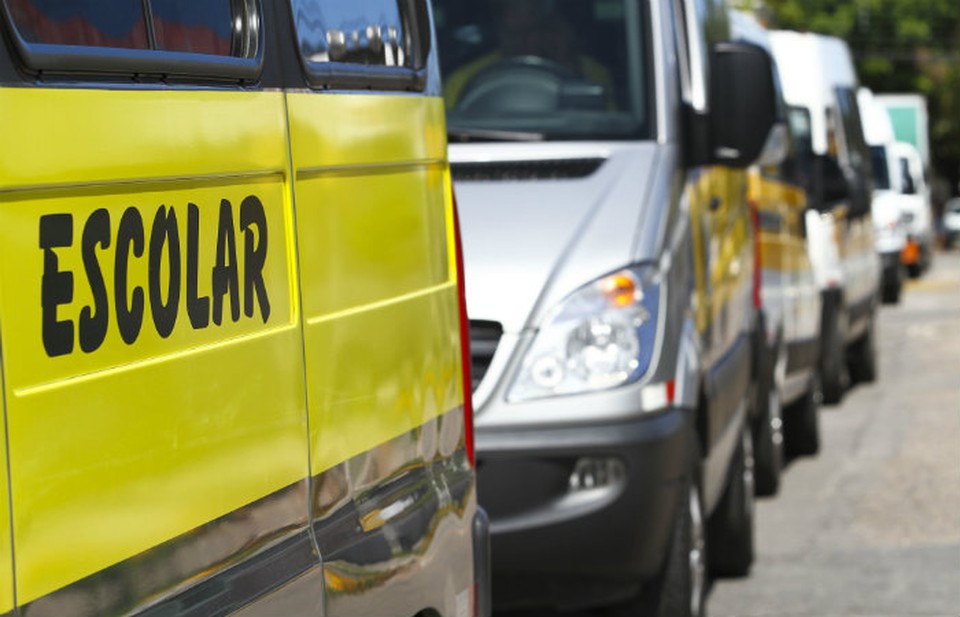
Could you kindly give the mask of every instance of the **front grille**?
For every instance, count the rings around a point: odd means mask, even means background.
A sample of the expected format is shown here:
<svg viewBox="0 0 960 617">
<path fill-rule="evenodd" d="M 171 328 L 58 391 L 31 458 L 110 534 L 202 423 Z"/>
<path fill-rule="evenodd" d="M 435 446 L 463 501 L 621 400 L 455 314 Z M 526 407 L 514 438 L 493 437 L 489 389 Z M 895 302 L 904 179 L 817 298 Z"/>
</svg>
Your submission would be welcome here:
<svg viewBox="0 0 960 617">
<path fill-rule="evenodd" d="M 498 322 L 472 320 L 469 323 L 470 333 L 471 369 L 472 391 L 476 390 L 487 371 L 503 332 L 502 326 Z"/>
<path fill-rule="evenodd" d="M 471 162 L 452 163 L 451 168 L 452 177 L 456 181 L 514 181 L 552 179 L 571 179 L 591 176 L 606 160 L 602 158 L 587 158 L 585 159 L 562 159 L 519 161 Z"/>
</svg>

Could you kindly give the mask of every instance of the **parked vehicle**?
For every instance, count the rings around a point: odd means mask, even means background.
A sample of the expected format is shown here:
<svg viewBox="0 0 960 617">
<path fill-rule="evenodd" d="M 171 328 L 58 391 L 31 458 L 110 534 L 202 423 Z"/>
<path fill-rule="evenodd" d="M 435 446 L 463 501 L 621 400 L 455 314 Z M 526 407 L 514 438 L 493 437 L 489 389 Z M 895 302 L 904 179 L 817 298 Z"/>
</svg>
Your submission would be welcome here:
<svg viewBox="0 0 960 617">
<path fill-rule="evenodd" d="M 824 403 L 839 403 L 850 380 L 871 381 L 876 378 L 876 348 L 874 338 L 874 324 L 879 295 L 880 265 L 875 249 L 871 208 L 873 185 L 870 154 L 864 140 L 857 102 L 857 79 L 847 45 L 839 39 L 818 34 L 775 31 L 770 34 L 773 52 L 780 71 L 785 99 L 791 107 L 792 119 L 809 170 L 808 201 L 812 207 L 805 219 L 809 253 L 822 296 L 822 309 L 819 368 Z"/>
<path fill-rule="evenodd" d="M 875 182 L 871 212 L 874 225 L 876 250 L 881 260 L 881 292 L 883 302 L 893 304 L 899 302 L 907 267 L 902 261 L 907 247 L 909 233 L 906 212 L 908 208 L 899 189 L 899 165 L 894 152 L 894 137 L 892 125 L 885 108 L 877 103 L 870 89 L 860 88 L 858 98 L 865 138 L 870 149 Z"/>
<path fill-rule="evenodd" d="M 918 93 L 876 93 L 875 98 L 877 103 L 887 111 L 893 127 L 895 140 L 905 142 L 914 146 L 920 154 L 924 171 L 929 170 L 931 156 L 930 152 L 929 119 L 926 97 Z"/>
<path fill-rule="evenodd" d="M 877 104 L 887 112 L 893 133 L 893 140 L 902 144 L 894 146 L 894 171 L 891 176 L 891 183 L 903 197 L 905 220 L 908 230 L 908 242 L 902 254 L 902 260 L 912 278 L 920 277 L 931 265 L 936 240 L 930 192 L 926 182 L 926 173 L 930 166 L 929 125 L 926 97 L 917 93 L 899 93 L 895 94 L 878 94 L 874 97 Z"/>
<path fill-rule="evenodd" d="M 956 197 L 946 202 L 942 219 L 942 225 L 944 236 L 944 240 L 946 248 L 952 248 L 960 237 L 960 198 Z"/>
<path fill-rule="evenodd" d="M 777 493 L 785 447 L 795 453 L 816 451 L 819 440 L 818 410 L 819 400 L 817 365 L 820 325 L 821 301 L 807 247 L 804 217 L 808 207 L 802 156 L 789 125 L 789 112 L 778 87 L 780 132 L 776 134 L 779 147 L 771 149 L 771 155 L 750 168 L 748 178 L 750 200 L 753 205 L 757 247 L 756 290 L 754 298 L 760 313 L 759 339 L 754 352 L 757 384 L 752 419 L 757 494 L 766 495 Z M 769 49 L 769 33 L 752 16 L 732 10 L 731 19 L 734 39 L 752 43 Z M 775 73 L 776 84 L 782 79 Z"/>
<path fill-rule="evenodd" d="M 907 242 L 900 257 L 911 277 L 917 278 L 931 266 L 936 239 L 933 220 L 930 191 L 924 177 L 923 166 L 919 153 L 915 147 L 905 142 L 894 142 L 890 148 L 894 161 L 893 184 L 900 194 L 901 210 L 907 230 Z"/>
<path fill-rule="evenodd" d="M 745 168 L 760 155 L 776 117 L 770 56 L 756 46 L 727 42 L 728 24 L 723 2 L 639 0 L 475 1 L 435 0 L 451 147 L 450 156 L 463 225 L 468 305 L 470 309 L 480 501 L 491 517 L 495 609 L 559 609 L 615 603 L 629 613 L 665 615 L 702 615 L 709 552 L 715 573 L 746 574 L 753 559 L 753 456 L 748 410 L 752 394 L 752 342 L 757 322 L 753 300 L 754 254 Z"/>
<path fill-rule="evenodd" d="M 142 2 L 3 0 L 0 4 L 0 315 L 2 414 L 0 429 L 0 614 L 48 616 L 161 615 L 469 615 L 487 612 L 487 522 L 476 502 L 465 310 L 431 13 L 424 2 L 305 0 Z"/>
</svg>

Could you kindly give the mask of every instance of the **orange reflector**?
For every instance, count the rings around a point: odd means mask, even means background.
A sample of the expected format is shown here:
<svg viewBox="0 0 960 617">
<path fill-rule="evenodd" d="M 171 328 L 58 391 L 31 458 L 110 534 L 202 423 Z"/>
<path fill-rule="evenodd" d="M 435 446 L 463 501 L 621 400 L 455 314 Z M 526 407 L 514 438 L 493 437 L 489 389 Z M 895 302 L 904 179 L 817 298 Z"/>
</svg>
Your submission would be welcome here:
<svg viewBox="0 0 960 617">
<path fill-rule="evenodd" d="M 901 254 L 901 261 L 906 265 L 913 265 L 919 262 L 920 253 L 919 246 L 915 241 L 910 239 L 904 247 Z"/>
<path fill-rule="evenodd" d="M 601 283 L 601 290 L 611 304 L 616 307 L 623 307 L 628 306 L 634 303 L 636 299 L 636 285 L 633 279 L 625 274 L 615 274 L 604 279 Z"/>
</svg>

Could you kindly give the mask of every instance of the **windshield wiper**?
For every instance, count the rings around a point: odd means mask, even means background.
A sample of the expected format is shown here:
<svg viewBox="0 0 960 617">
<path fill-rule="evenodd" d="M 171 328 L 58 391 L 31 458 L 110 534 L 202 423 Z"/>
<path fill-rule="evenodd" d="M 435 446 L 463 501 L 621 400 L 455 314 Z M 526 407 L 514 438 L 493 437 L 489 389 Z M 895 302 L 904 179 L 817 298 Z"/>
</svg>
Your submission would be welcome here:
<svg viewBox="0 0 960 617">
<path fill-rule="evenodd" d="M 545 133 L 492 129 L 468 128 L 450 128 L 448 131 L 448 139 L 452 142 L 493 141 L 532 142 L 539 142 L 545 140 Z"/>
</svg>

